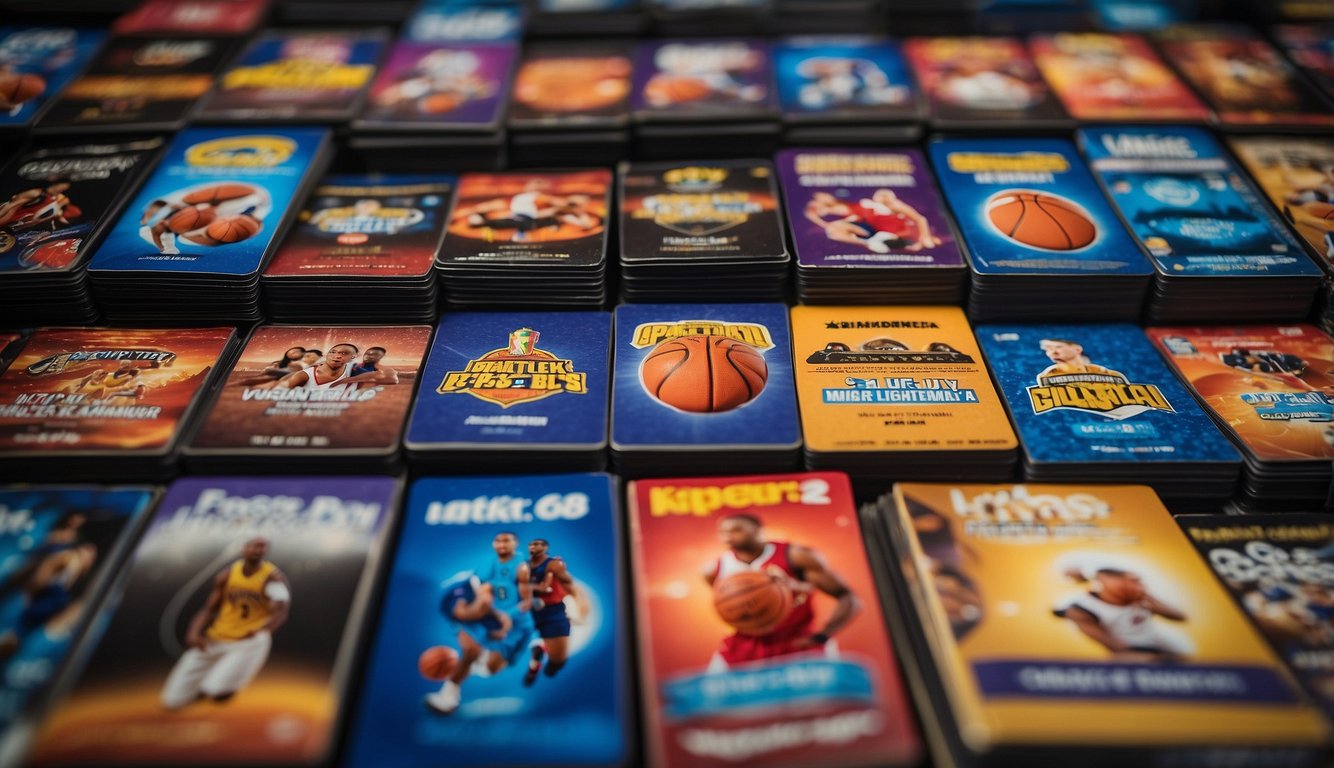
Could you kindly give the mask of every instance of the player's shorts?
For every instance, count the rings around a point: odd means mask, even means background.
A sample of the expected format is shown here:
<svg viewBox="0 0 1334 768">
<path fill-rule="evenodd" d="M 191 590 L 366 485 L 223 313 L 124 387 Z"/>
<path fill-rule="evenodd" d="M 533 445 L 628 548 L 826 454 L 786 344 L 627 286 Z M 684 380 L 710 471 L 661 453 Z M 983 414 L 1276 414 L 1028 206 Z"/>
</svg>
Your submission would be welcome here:
<svg viewBox="0 0 1334 768">
<path fill-rule="evenodd" d="M 538 635 L 543 638 L 569 637 L 571 630 L 571 625 L 565 605 L 561 602 L 544 606 L 533 612 L 533 619 Z"/>
<path fill-rule="evenodd" d="M 68 607 L 72 601 L 70 593 L 65 589 L 57 587 L 48 587 L 33 596 L 18 618 L 15 631 L 21 638 L 40 628 L 57 615 Z"/>
<path fill-rule="evenodd" d="M 871 223 L 864 221 L 851 221 L 850 224 L 858 229 L 868 238 L 872 237 L 884 231 L 875 228 Z M 891 237 L 887 240 L 885 244 L 890 247 L 898 247 L 902 245 L 906 245 L 908 241 L 898 234 L 891 233 Z"/>
<path fill-rule="evenodd" d="M 816 652 L 821 651 L 819 647 L 800 647 L 795 644 L 799 639 L 809 634 L 809 627 L 800 626 L 781 632 L 760 636 L 737 634 L 724 638 L 718 653 L 728 665 L 732 665 L 800 653 Z"/>
<path fill-rule="evenodd" d="M 201 694 L 211 697 L 233 694 L 245 688 L 256 676 L 267 659 L 271 645 L 270 632 L 262 631 L 250 637 L 234 641 L 210 640 L 205 650 L 188 648 L 174 666 L 162 690 L 161 699 L 163 706 L 169 709 L 177 709 L 194 701 Z"/>
<path fill-rule="evenodd" d="M 482 646 L 490 651 L 500 654 L 510 665 L 516 664 L 529 647 L 536 633 L 530 613 L 522 613 L 512 616 L 513 626 L 502 640 L 486 639 Z"/>
</svg>

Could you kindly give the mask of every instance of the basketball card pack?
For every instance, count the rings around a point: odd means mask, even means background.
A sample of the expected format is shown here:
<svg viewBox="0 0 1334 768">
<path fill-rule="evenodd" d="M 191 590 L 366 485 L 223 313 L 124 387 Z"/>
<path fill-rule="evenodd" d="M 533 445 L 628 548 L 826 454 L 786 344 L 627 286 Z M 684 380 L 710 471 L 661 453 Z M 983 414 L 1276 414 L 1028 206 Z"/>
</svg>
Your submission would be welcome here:
<svg viewBox="0 0 1334 768">
<path fill-rule="evenodd" d="M 340 466 L 349 472 L 395 469 L 401 437 L 431 333 L 430 326 L 304 326 L 266 325 L 254 330 L 183 451 L 193 472 L 227 474 L 308 471 L 328 472 Z"/>
<path fill-rule="evenodd" d="M 250 131 L 239 128 L 190 128 L 175 135 L 162 160 L 93 255 L 88 270 L 101 307 L 108 316 L 118 321 L 139 318 L 203 319 L 241 322 L 259 319 L 259 275 L 315 179 L 319 178 L 331 147 L 328 129 L 305 127 Z"/>
<path fill-rule="evenodd" d="M 622 304 L 616 308 L 611 427 L 611 459 L 622 476 L 667 476 L 715 471 L 721 462 L 784 471 L 794 467 L 802 443 L 794 385 L 787 306 L 780 304 Z"/>
<path fill-rule="evenodd" d="M 838 472 L 635 481 L 628 487 L 631 559 L 634 577 L 647 765 L 656 768 L 718 768 L 743 764 L 790 768 L 811 765 L 874 766 L 916 764 L 922 752 L 883 618 L 877 613 L 878 591 L 870 569 L 848 479 Z"/>
<path fill-rule="evenodd" d="M 1323 507 L 1331 488 L 1331 461 L 1334 457 L 1334 340 L 1310 325 L 1259 325 L 1240 327 L 1153 327 L 1145 330 L 1159 350 L 1242 453 L 1247 466 L 1239 502 L 1248 508 L 1297 510 Z"/>
<path fill-rule="evenodd" d="M 11 367 L 0 376 L 0 456 L 12 477 L 66 479 L 74 475 L 84 479 L 151 480 L 171 470 L 176 444 L 197 404 L 211 391 L 214 367 L 228 352 L 234 338 L 233 328 L 199 328 L 172 330 L 126 329 L 42 329 L 33 334 Z"/>
<path fill-rule="evenodd" d="M 622 41 L 537 42 L 527 46 L 515 76 L 507 120 L 511 146 L 511 162 L 518 167 L 582 164 L 612 164 L 624 158 L 628 148 L 629 101 L 633 63 L 630 44 Z"/>
<path fill-rule="evenodd" d="M 627 594 L 615 480 L 606 474 L 568 474 L 495 478 L 425 478 L 412 484 L 403 530 L 380 617 L 345 761 L 350 767 L 437 764 L 447 755 L 449 763 L 473 766 L 621 766 L 632 762 L 633 734 Z"/>
<path fill-rule="evenodd" d="M 22 132 L 31 126 L 39 117 L 43 110 L 86 65 L 103 42 L 105 34 L 93 30 L 57 27 L 26 27 L 0 26 L 0 132 Z"/>
<path fill-rule="evenodd" d="M 1171 70 L 1144 38 L 1134 34 L 1082 33 L 1035 34 L 1030 40 L 1030 47 L 1036 64 L 1072 116 L 1083 121 L 1204 121 L 1210 117 L 1209 111 Z"/>
<path fill-rule="evenodd" d="M 1035 65 L 1023 41 L 1017 38 L 993 36 L 989 37 L 946 37 L 912 38 L 905 43 L 905 51 L 927 100 L 930 120 L 938 128 L 1024 127 L 1029 128 L 1064 126 L 1069 123 L 1069 117 Z"/>
<path fill-rule="evenodd" d="M 1082 325 L 980 325 L 976 331 L 987 363 L 1001 391 L 1024 450 L 1024 477 L 1035 482 L 1092 481 L 1145 483 L 1174 504 L 1215 508 L 1232 495 L 1241 471 L 1241 457 L 1164 362 L 1140 328 L 1128 324 Z"/>
<path fill-rule="evenodd" d="M 1136 320 L 1153 268 L 1127 233 L 1070 141 L 1055 138 L 1009 139 L 937 139 L 929 145 L 931 159 L 962 236 L 973 278 L 967 310 L 974 321 L 1035 320 L 1047 319 Z"/>
<path fill-rule="evenodd" d="M 517 55 L 517 47 L 512 44 L 435 43 L 401 40 L 394 44 L 375 78 L 368 102 L 357 124 L 358 130 L 392 132 L 458 132 L 463 133 L 494 132 L 499 127 Z"/>
<path fill-rule="evenodd" d="M 253 41 L 230 68 L 222 74 L 217 87 L 202 104 L 195 117 L 200 122 L 270 122 L 345 123 L 359 111 L 387 41 L 385 29 L 369 28 L 362 30 L 287 30 L 266 32 Z"/>
<path fill-rule="evenodd" d="M 283 322 L 434 322 L 438 292 L 432 268 L 445 233 L 445 224 L 456 178 L 442 175 L 339 175 L 326 177 L 314 191 L 261 277 L 266 317 Z"/>
<path fill-rule="evenodd" d="M 1328 100 L 1334 101 L 1334 25 L 1292 25 L 1276 25 L 1271 31 L 1287 56 L 1320 90 Z"/>
<path fill-rule="evenodd" d="M 505 313 L 447 312 L 442 317 L 406 431 L 405 446 L 413 465 L 424 472 L 455 473 L 465 465 L 471 472 L 508 472 L 519 466 L 530 472 L 604 469 L 608 434 L 608 401 L 610 389 L 611 314 L 599 311 Z"/>
<path fill-rule="evenodd" d="M 0 270 L 0 326 L 28 327 L 54 323 L 91 324 L 98 314 L 88 293 L 86 258 L 118 214 L 125 201 L 154 162 L 163 144 L 161 138 L 116 144 L 49 145 L 17 154 L 0 172 Z"/>
<path fill-rule="evenodd" d="M 893 545 L 874 544 L 898 598 L 888 616 L 920 709 L 938 761 L 957 765 L 1050 764 L 1072 760 L 1098 765 L 1212 763 L 1245 766 L 1318 764 L 1328 727 L 1268 645 L 1213 576 L 1152 490 L 1144 486 L 900 484 L 876 506 L 863 511 L 866 526 L 886 528 Z"/>
<path fill-rule="evenodd" d="M 244 37 L 254 32 L 264 21 L 268 13 L 271 0 L 143 0 L 131 11 L 118 17 L 112 25 L 112 33 L 118 36 L 141 35 L 212 35 L 234 37 Z"/>
<path fill-rule="evenodd" d="M 611 172 L 603 169 L 523 173 L 462 174 L 438 263 L 444 300 L 457 306 L 534 306 L 556 307 L 601 306 L 606 299 L 608 219 L 611 197 Z"/>
<path fill-rule="evenodd" d="M 123 37 L 110 40 L 82 73 L 48 107 L 34 128 L 36 133 L 137 132 L 172 132 L 180 129 L 199 98 L 209 92 L 214 84 L 214 77 L 235 52 L 238 44 L 235 38 Z"/>
<path fill-rule="evenodd" d="M 1276 514 L 1245 520 L 1223 515 L 1190 515 L 1177 520 L 1226 588 L 1328 716 L 1334 716 L 1334 614 L 1330 609 L 1334 606 L 1334 531 L 1326 514 Z"/>
<path fill-rule="evenodd" d="M 696 301 L 783 301 L 787 294 L 787 271 L 791 259 L 786 246 L 773 165 L 766 161 L 732 160 L 688 163 L 625 163 L 619 169 L 621 291 L 624 299 L 631 302 Z"/>
<path fill-rule="evenodd" d="M 796 36 L 780 39 L 772 49 L 773 63 L 787 142 L 836 143 L 841 141 L 879 143 L 899 138 L 910 141 L 919 135 L 923 112 L 921 99 L 899 44 L 888 39 L 868 36 Z"/>
<path fill-rule="evenodd" d="M 498 2 L 458 0 L 422 0 L 403 26 L 403 38 L 410 41 L 432 43 L 484 43 L 517 42 L 524 38 L 525 9 L 523 4 L 502 0 Z"/>
<path fill-rule="evenodd" d="M 1307 257 L 1300 243 L 1276 217 L 1207 129 L 1196 127 L 1084 127 L 1077 135 L 1081 149 L 1126 226 L 1158 270 L 1147 314 L 1152 323 L 1220 320 L 1236 322 L 1295 320 L 1307 317 L 1323 271 Z"/>
<path fill-rule="evenodd" d="M 1266 136 L 1262 137 L 1237 137 L 1230 140 L 1229 144 L 1248 172 L 1282 216 L 1305 243 L 1309 251 L 1328 268 L 1334 263 L 1334 140 L 1327 138 Z"/>
<path fill-rule="evenodd" d="M 328 762 L 345 712 L 344 703 L 364 634 L 363 628 L 401 486 L 394 478 L 343 476 L 260 478 L 189 477 L 177 481 L 168 488 L 98 622 L 79 649 L 83 663 L 61 681 L 68 694 L 45 721 L 34 740 L 33 765 L 320 765 Z"/>
<path fill-rule="evenodd" d="M 811 469 L 835 469 L 849 473 L 857 487 L 879 493 L 899 479 L 944 479 L 955 477 L 1009 479 L 1014 472 L 1018 444 L 963 311 L 953 306 L 796 307 L 791 310 L 797 393 L 801 413 L 806 466 Z"/>
<path fill-rule="evenodd" d="M 784 193 L 788 226 L 797 261 L 797 287 L 802 303 L 958 304 L 968 272 L 951 224 L 945 219 L 944 205 L 924 157 L 917 149 L 905 148 L 892 150 L 784 149 L 775 157 Z"/>
<path fill-rule="evenodd" d="M 1187 79 L 1203 96 L 1224 128 L 1247 130 L 1263 130 L 1273 126 L 1298 127 L 1327 130 L 1334 126 L 1332 108 L 1320 95 L 1273 46 L 1256 32 L 1245 26 L 1222 24 L 1198 24 L 1169 27 L 1158 34 L 1159 45 Z"/>
</svg>

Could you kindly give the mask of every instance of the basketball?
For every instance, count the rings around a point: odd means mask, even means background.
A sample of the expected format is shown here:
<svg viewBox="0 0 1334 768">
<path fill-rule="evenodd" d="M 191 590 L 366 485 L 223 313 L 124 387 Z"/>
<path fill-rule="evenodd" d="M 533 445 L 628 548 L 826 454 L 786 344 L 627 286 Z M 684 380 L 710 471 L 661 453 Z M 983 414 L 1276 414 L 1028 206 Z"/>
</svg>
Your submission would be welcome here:
<svg viewBox="0 0 1334 768">
<path fill-rule="evenodd" d="M 667 340 L 659 344 L 645 359 L 641 369 L 641 382 L 647 392 L 665 404 L 683 411 L 698 413 L 716 413 L 732 410 L 754 399 L 764 389 L 768 373 L 764 358 L 753 346 L 723 336 L 697 335 Z"/>
<path fill-rule="evenodd" d="M 711 91 L 709 85 L 700 78 L 687 76 L 658 74 L 651 78 L 645 88 L 645 97 L 650 104 L 657 106 L 667 106 L 699 100 L 707 96 Z"/>
<path fill-rule="evenodd" d="M 455 94 L 442 92 L 425 95 L 417 100 L 417 108 L 421 113 L 431 115 L 441 115 L 452 111 L 460 105 L 460 100 Z"/>
<path fill-rule="evenodd" d="M 1102 582 L 1098 594 L 1106 601 L 1115 605 L 1126 605 L 1134 603 L 1143 598 L 1146 592 L 1142 584 L 1138 582 L 1125 579 L 1118 579 L 1112 582 Z"/>
<path fill-rule="evenodd" d="M 46 81 L 41 77 L 35 74 L 25 73 L 12 73 L 0 75 L 0 107 L 9 109 L 29 101 L 43 93 L 46 88 Z"/>
<path fill-rule="evenodd" d="M 167 221 L 167 226 L 170 231 L 177 234 L 181 234 L 195 230 L 213 223 L 216 218 L 216 213 L 211 209 L 203 210 L 193 207 L 189 207 L 181 210 L 172 215 Z"/>
<path fill-rule="evenodd" d="M 1098 234 L 1095 224 L 1081 208 L 1069 200 L 1045 193 L 1019 190 L 1008 190 L 993 196 L 986 209 L 988 220 L 1003 235 L 1023 245 L 1044 250 L 1059 251 L 1078 250 L 1091 244 Z"/>
<path fill-rule="evenodd" d="M 440 682 L 448 678 L 455 670 L 458 664 L 459 658 L 455 650 L 445 646 L 435 646 L 427 649 L 419 656 L 418 667 L 420 674 L 428 680 Z"/>
<path fill-rule="evenodd" d="M 714 605 L 721 619 L 742 634 L 762 635 L 770 631 L 779 624 L 792 608 L 793 596 L 790 589 L 783 583 L 762 572 L 754 571 L 744 571 L 730 576 L 714 584 Z"/>
<path fill-rule="evenodd" d="M 206 231 L 207 236 L 220 243 L 235 243 L 246 239 L 258 233 L 263 226 L 251 216 L 243 216 L 230 217 L 216 221 L 208 225 Z"/>
<path fill-rule="evenodd" d="M 224 182 L 201 189 L 187 194 L 182 197 L 182 201 L 190 205 L 206 204 L 215 205 L 225 201 L 240 198 L 254 193 L 254 188 L 246 184 Z"/>
</svg>

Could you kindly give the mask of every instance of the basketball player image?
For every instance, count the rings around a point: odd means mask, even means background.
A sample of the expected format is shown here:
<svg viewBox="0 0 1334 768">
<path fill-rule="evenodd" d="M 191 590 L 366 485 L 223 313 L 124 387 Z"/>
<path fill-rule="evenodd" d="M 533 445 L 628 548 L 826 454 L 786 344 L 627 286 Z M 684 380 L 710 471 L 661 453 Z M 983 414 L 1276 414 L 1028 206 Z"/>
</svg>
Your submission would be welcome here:
<svg viewBox="0 0 1334 768">
<path fill-rule="evenodd" d="M 288 348 L 283 358 L 272 363 L 256 376 L 236 382 L 238 386 L 253 387 L 268 384 L 276 384 L 277 381 L 295 371 L 303 369 L 302 361 L 306 353 L 306 348 L 299 346 Z"/>
<path fill-rule="evenodd" d="M 973 109 L 1002 110 L 1021 110 L 1036 104 L 1042 96 L 1041 87 L 1029 79 L 1005 70 L 1004 64 L 983 59 L 979 60 L 965 58 L 948 63 L 949 69 L 942 75 L 936 90 L 937 96 L 944 101 Z"/>
<path fill-rule="evenodd" d="M 805 218 L 821 228 L 830 240 L 860 246 L 874 253 L 883 254 L 895 249 L 914 252 L 939 246 L 941 242 L 934 234 L 927 219 L 910 205 L 898 198 L 891 189 L 877 189 L 869 198 L 863 198 L 853 203 L 845 202 L 826 192 L 815 192 L 805 208 Z"/>
<path fill-rule="evenodd" d="M 830 569 L 819 552 L 797 544 L 766 540 L 761 520 L 748 514 L 734 514 L 721 518 L 718 525 L 718 538 L 727 548 L 703 575 L 710 588 L 739 573 L 760 572 L 786 587 L 792 594 L 791 608 L 776 626 L 761 634 L 751 634 L 738 631 L 722 640 L 708 667 L 709 673 L 717 673 L 739 664 L 798 654 L 822 654 L 829 657 L 838 655 L 834 636 L 852 621 L 861 609 L 860 601 L 838 575 Z M 813 605 L 816 593 L 823 593 L 837 601 L 828 619 L 817 630 Z"/>
<path fill-rule="evenodd" d="M 567 595 L 573 598 L 579 609 L 579 617 L 586 617 L 589 611 L 587 596 L 577 587 L 562 557 L 549 555 L 549 543 L 543 539 L 535 539 L 528 544 L 530 577 L 533 596 L 533 621 L 541 642 L 532 647 L 531 658 L 523 683 L 526 687 L 534 684 L 543 667 L 544 655 L 546 659 L 544 675 L 553 678 L 565 665 L 568 659 L 571 618 L 568 614 L 565 601 Z"/>
<path fill-rule="evenodd" d="M 1283 387 L 1303 391 L 1318 391 L 1316 387 L 1302 378 L 1308 372 L 1308 366 L 1305 360 L 1296 355 L 1270 350 L 1255 351 L 1244 348 L 1233 348 L 1230 352 L 1220 355 L 1220 359 L 1225 365 L 1254 374 L 1247 382 L 1264 388 L 1266 383 L 1276 383 Z"/>
<path fill-rule="evenodd" d="M 809 81 L 800 88 L 799 97 L 802 106 L 811 109 L 826 109 L 846 105 L 870 106 L 901 103 L 908 97 L 908 88 L 903 85 L 893 86 L 884 71 L 874 63 L 866 59 L 831 57 L 814 57 L 802 61 L 796 68 L 797 75 Z"/>
<path fill-rule="evenodd" d="M 1065 339 L 1043 339 L 1038 343 L 1052 364 L 1037 375 L 1039 382 L 1046 377 L 1075 374 L 1102 374 L 1126 379 L 1123 374 L 1094 363 L 1085 355 L 1083 347 L 1076 341 Z"/>
<path fill-rule="evenodd" d="M 70 225 L 70 219 L 79 217 L 82 212 L 65 193 L 72 187 L 68 182 L 58 182 L 43 188 L 34 188 L 15 193 L 8 201 L 0 204 L 0 227 L 5 227 L 13 231 L 32 230 L 49 224 L 52 231 Z"/>
<path fill-rule="evenodd" d="M 1319 180 L 1314 183 L 1296 180 L 1288 163 L 1282 162 L 1282 181 L 1291 191 L 1283 197 L 1284 202 L 1283 211 L 1285 217 L 1295 225 L 1309 227 L 1322 235 L 1326 258 L 1334 259 L 1334 163 L 1310 162 L 1305 169 L 1320 174 Z"/>
<path fill-rule="evenodd" d="M 382 361 L 387 352 L 384 347 L 377 346 L 368 348 L 362 355 L 361 362 L 353 365 L 348 383 L 354 385 L 363 383 L 381 385 L 393 385 L 399 383 L 399 377 L 395 369 L 383 365 Z"/>
<path fill-rule="evenodd" d="M 736 73 L 754 71 L 760 64 L 759 52 L 747 49 L 724 46 L 666 45 L 655 54 L 654 63 L 657 69 L 644 86 L 644 99 L 651 108 L 665 108 L 696 101 L 760 102 L 766 97 L 766 87 L 758 84 L 744 85 Z"/>
<path fill-rule="evenodd" d="M 1063 600 L 1052 610 L 1055 615 L 1072 623 L 1081 633 L 1105 648 L 1115 661 L 1148 663 L 1180 661 L 1194 653 L 1194 645 L 1183 633 L 1163 621 L 1184 622 L 1188 619 L 1182 611 L 1167 604 L 1150 593 L 1137 572 L 1109 563 L 1068 568 L 1064 575 L 1081 584 L 1088 584 L 1087 591 Z"/>
<path fill-rule="evenodd" d="M 139 376 L 140 372 L 131 361 L 121 361 L 117 369 L 111 372 L 103 368 L 95 369 L 83 377 L 68 384 L 61 390 L 68 394 L 81 394 L 92 400 L 106 400 L 115 397 L 142 399 L 148 390 L 147 385 L 140 383 Z"/>
<path fill-rule="evenodd" d="M 1262 55 L 1253 55 L 1244 42 L 1230 44 L 1220 41 L 1211 46 L 1197 48 L 1199 69 L 1203 81 L 1202 89 L 1217 95 L 1222 100 L 1229 102 L 1233 108 L 1273 109 L 1299 102 L 1299 96 L 1292 88 L 1283 65 Z"/>
<path fill-rule="evenodd" d="M 285 376 L 273 386 L 277 389 L 285 389 L 302 388 L 318 390 L 344 389 L 349 385 L 353 367 L 352 362 L 359 353 L 358 347 L 350 343 L 340 343 L 333 346 L 318 365 L 296 371 Z"/>
<path fill-rule="evenodd" d="M 453 611 L 460 607 L 456 599 L 448 616 L 454 619 L 461 652 L 459 663 L 439 691 L 428 695 L 425 700 L 427 707 L 440 714 L 452 714 L 461 703 L 461 686 L 471 673 L 474 663 L 481 660 L 486 673 L 493 676 L 517 662 L 532 640 L 535 631 L 531 609 L 532 588 L 530 568 L 527 561 L 517 557 L 517 534 L 508 531 L 499 533 L 493 538 L 492 547 L 495 556 L 487 566 L 476 572 L 479 582 L 490 588 L 490 611 L 505 614 L 509 620 L 507 628 L 503 623 L 499 629 L 487 629 L 484 624 L 462 624 Z M 477 615 L 482 608 L 478 605 L 475 610 L 469 610 L 463 615 Z"/>
<path fill-rule="evenodd" d="M 26 638 L 39 631 L 51 635 L 57 635 L 69 630 L 82 609 L 81 592 L 85 585 L 84 578 L 92 569 L 99 553 L 93 543 L 80 541 L 80 530 L 87 521 L 84 515 L 75 513 L 61 520 L 47 535 L 43 543 L 29 554 L 22 567 L 0 585 L 0 599 L 18 591 L 22 594 L 23 607 L 15 623 L 0 633 L 0 665 L 17 655 Z"/>
<path fill-rule="evenodd" d="M 495 85 L 477 74 L 481 63 L 472 51 L 433 50 L 418 60 L 415 66 L 401 75 L 397 82 L 375 95 L 375 103 L 383 109 L 432 115 L 442 115 L 452 111 L 466 103 L 494 95 Z"/>
<path fill-rule="evenodd" d="M 260 232 L 273 206 L 268 192 L 262 188 L 243 183 L 229 182 L 204 184 L 180 190 L 151 201 L 141 214 L 139 236 L 164 255 L 179 255 L 178 239 L 197 245 L 211 247 L 243 241 Z"/>
<path fill-rule="evenodd" d="M 323 350 L 307 348 L 301 359 L 300 368 L 304 369 L 313 367 L 320 364 L 323 360 Z"/>
<path fill-rule="evenodd" d="M 272 643 L 272 636 L 288 619 L 291 599 L 288 581 L 280 569 L 267 559 L 270 542 L 257 536 L 246 542 L 239 558 L 216 575 L 205 603 L 193 616 L 185 636 L 186 651 L 181 655 L 168 677 L 161 692 L 161 705 L 169 711 L 177 711 L 203 697 L 218 703 L 228 701 L 251 682 L 265 663 Z"/>
<path fill-rule="evenodd" d="M 535 232 L 545 229 L 557 230 L 565 224 L 579 231 L 580 235 L 591 232 L 602 225 L 602 218 L 588 209 L 591 199 L 588 195 L 578 194 L 563 196 L 550 194 L 544 191 L 550 183 L 543 179 L 532 179 L 525 184 L 523 191 L 508 198 L 498 198 L 462 208 L 453 214 L 452 221 L 464 220 L 469 228 L 509 232 L 508 239 L 513 242 L 525 242 Z"/>
</svg>

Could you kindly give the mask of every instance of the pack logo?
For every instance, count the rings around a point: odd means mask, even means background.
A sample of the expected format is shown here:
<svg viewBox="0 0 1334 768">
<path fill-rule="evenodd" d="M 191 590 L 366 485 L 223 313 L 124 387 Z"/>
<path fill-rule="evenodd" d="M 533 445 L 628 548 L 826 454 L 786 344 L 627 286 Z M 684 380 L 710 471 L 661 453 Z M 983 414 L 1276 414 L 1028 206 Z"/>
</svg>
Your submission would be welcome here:
<svg viewBox="0 0 1334 768">
<path fill-rule="evenodd" d="M 259 168 L 275 167 L 285 162 L 295 153 L 297 146 L 295 141 L 287 137 L 267 135 L 249 135 L 215 139 L 190 146 L 185 153 L 186 162 L 191 166 L 202 167 Z"/>
<path fill-rule="evenodd" d="M 51 355 L 33 363 L 26 368 L 27 374 L 34 376 L 59 374 L 65 371 L 68 367 L 101 362 L 130 363 L 147 363 L 149 368 L 168 367 L 172 365 L 176 357 L 175 353 L 155 348 L 118 348 L 110 349 L 81 350 Z"/>
<path fill-rule="evenodd" d="M 540 331 L 528 328 L 520 328 L 510 333 L 508 346 L 490 351 L 469 362 L 463 371 L 451 371 L 447 373 L 436 391 L 440 394 L 466 393 L 485 401 L 506 408 L 516 404 L 535 401 L 560 393 L 583 394 L 588 393 L 586 373 L 576 371 L 573 363 L 537 347 Z"/>
<path fill-rule="evenodd" d="M 718 336 L 737 340 L 761 350 L 772 348 L 774 344 L 766 325 L 743 323 L 729 323 L 705 320 L 686 320 L 673 322 L 640 324 L 635 330 L 631 343 L 634 348 L 641 349 L 655 346 L 661 342 L 686 336 Z"/>
<path fill-rule="evenodd" d="M 1150 411 L 1176 412 L 1156 385 L 1132 383 L 1124 374 L 1094 363 L 1084 354 L 1082 345 L 1075 341 L 1066 339 L 1042 339 L 1039 345 L 1053 364 L 1037 375 L 1037 384 L 1027 388 L 1033 412 L 1039 414 L 1061 410 L 1071 410 L 1103 416 L 1119 421 Z"/>
</svg>

